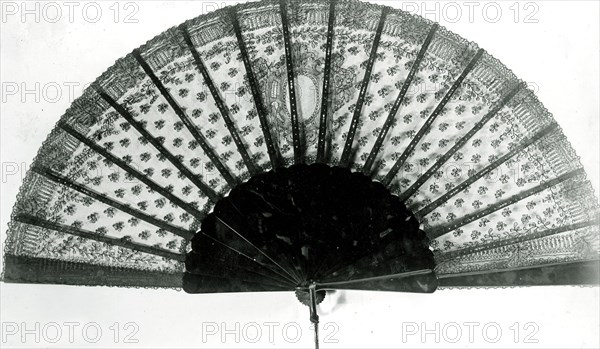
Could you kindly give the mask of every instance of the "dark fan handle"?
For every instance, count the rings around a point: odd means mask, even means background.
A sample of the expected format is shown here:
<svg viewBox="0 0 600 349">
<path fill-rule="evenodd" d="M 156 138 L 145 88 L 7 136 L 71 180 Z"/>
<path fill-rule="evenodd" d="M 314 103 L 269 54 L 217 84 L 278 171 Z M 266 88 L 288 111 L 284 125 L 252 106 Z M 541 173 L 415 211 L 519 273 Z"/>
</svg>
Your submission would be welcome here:
<svg viewBox="0 0 600 349">
<path fill-rule="evenodd" d="M 317 300 L 316 283 L 314 282 L 309 285 L 309 293 L 310 301 L 309 305 L 310 313 L 310 320 L 314 327 L 314 333 L 315 349 L 319 349 L 319 317 L 317 311 Z"/>
</svg>

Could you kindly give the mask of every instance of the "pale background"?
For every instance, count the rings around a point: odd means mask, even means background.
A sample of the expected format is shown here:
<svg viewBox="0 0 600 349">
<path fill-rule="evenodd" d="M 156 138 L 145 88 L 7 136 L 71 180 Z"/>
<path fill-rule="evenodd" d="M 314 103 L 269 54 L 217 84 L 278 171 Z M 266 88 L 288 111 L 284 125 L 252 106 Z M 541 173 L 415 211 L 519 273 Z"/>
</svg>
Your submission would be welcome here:
<svg viewBox="0 0 600 349">
<path fill-rule="evenodd" d="M 2 336 L 0 347 L 73 347 L 165 348 L 186 347 L 274 347 L 312 347 L 312 334 L 309 329 L 308 310 L 287 293 L 214 295 L 192 295 L 170 290 L 122 289 L 117 288 L 16 285 L 0 283 Z M 1 134 L 2 178 L 0 240 L 4 241 L 7 224 L 23 175 L 45 137 L 71 102 L 68 85 L 75 85 L 75 96 L 80 95 L 82 85 L 91 82 L 118 58 L 169 27 L 228 2 L 188 1 L 135 1 L 126 7 L 126 2 L 100 1 L 88 6 L 88 19 L 94 19 L 96 3 L 103 14 L 96 23 L 88 23 L 82 13 L 83 2 L 77 2 L 71 24 L 64 1 L 53 3 L 62 9 L 62 18 L 55 23 L 48 23 L 56 17 L 55 8 L 48 7 L 38 21 L 30 14 L 22 24 L 21 13 L 10 15 L 13 3 L 20 7 L 21 2 L 0 1 L 2 5 L 1 42 L 1 79 L 2 83 Z M 479 290 L 440 290 L 432 295 L 361 292 L 345 292 L 327 298 L 321 309 L 321 324 L 333 323 L 322 332 L 339 341 L 321 347 L 447 348 L 451 347 L 600 348 L 599 289 L 574 287 L 534 288 Z M 579 155 L 597 193 L 599 180 L 599 2 L 592 1 L 494 2 L 420 2 L 373 1 L 420 12 L 426 5 L 426 15 L 462 36 L 477 43 L 512 69 L 516 75 L 531 84 L 546 107 L 553 113 Z M 31 89 L 40 84 L 39 103 L 34 94 L 6 94 L 14 84 Z M 123 328 L 128 321 L 136 324 L 135 343 L 127 343 L 124 337 L 135 327 Z M 466 322 L 479 322 L 470 341 Z M 78 323 L 70 340 L 65 322 Z M 203 337 L 203 331 L 216 324 L 217 334 Z M 97 327 L 103 329 L 98 343 L 91 343 Z M 271 339 L 265 322 L 277 322 Z M 225 327 L 232 330 L 225 344 L 220 336 Z M 297 343 L 291 343 L 298 325 L 303 331 Z M 121 330 L 116 341 L 111 327 L 117 321 Z M 421 339 L 424 327 L 441 335 L 438 340 L 433 333 Z M 535 343 L 527 343 L 525 337 L 536 329 Z M 491 23 L 497 7 L 503 11 L 497 23 Z M 497 343 L 491 343 L 497 327 L 503 329 Z M 38 332 L 40 339 L 33 334 L 20 337 L 25 328 Z M 135 11 L 134 23 L 125 23 L 125 16 Z M 258 327 L 263 332 L 256 343 L 251 343 Z M 452 343 L 457 327 L 463 332 L 456 343 Z M 530 19 L 539 23 L 525 23 L 528 15 L 536 11 Z M 61 96 L 56 98 L 56 86 L 61 86 Z M 475 6 L 473 16 L 469 18 L 469 6 Z M 481 329 L 488 323 L 487 339 Z M 27 8 L 34 8 L 35 2 L 26 2 Z M 115 24 L 115 8 L 121 9 Z M 462 9 L 462 16 L 456 17 L 456 8 Z M 516 23 L 514 17 L 517 6 L 520 10 Z M 515 322 L 520 329 L 515 341 Z M 488 21 L 482 11 L 487 4 Z M 407 330 L 416 330 L 416 335 L 407 335 Z M 87 338 L 81 329 L 87 324 Z M 289 323 L 287 335 L 281 330 Z"/>
</svg>

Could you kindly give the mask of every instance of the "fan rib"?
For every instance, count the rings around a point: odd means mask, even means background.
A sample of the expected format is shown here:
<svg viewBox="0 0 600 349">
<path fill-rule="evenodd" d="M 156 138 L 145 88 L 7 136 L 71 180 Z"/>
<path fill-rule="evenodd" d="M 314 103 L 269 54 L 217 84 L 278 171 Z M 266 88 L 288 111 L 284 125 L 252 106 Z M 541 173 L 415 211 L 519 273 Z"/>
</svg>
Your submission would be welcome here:
<svg viewBox="0 0 600 349">
<path fill-rule="evenodd" d="M 255 249 L 276 266 L 279 268 L 295 281 L 300 283 L 300 280 L 297 275 L 292 275 L 288 270 L 283 267 L 272 258 L 268 255 L 264 251 L 254 244 L 241 234 L 235 229 L 221 219 L 219 217 L 215 216 L 217 220 L 227 227 L 229 229 L 235 234 L 238 236 Z"/>
<path fill-rule="evenodd" d="M 186 259 L 184 254 L 177 253 L 163 249 L 145 245 L 117 238 L 110 237 L 93 232 L 45 220 L 35 216 L 21 213 L 15 217 L 15 221 L 22 223 L 27 224 L 68 234 L 112 245 L 117 246 L 136 251 L 183 262 Z"/>
<path fill-rule="evenodd" d="M 580 168 L 564 174 L 546 182 L 503 200 L 497 202 L 488 206 L 482 210 L 465 216 L 453 223 L 436 227 L 427 231 L 427 235 L 432 239 L 437 238 L 460 227 L 490 214 L 515 203 L 540 192 L 577 176 L 584 174 L 584 170 Z"/>
<path fill-rule="evenodd" d="M 378 153 L 382 146 L 388 132 L 396 118 L 396 114 L 398 111 L 413 80 L 429 46 L 439 26 L 436 22 L 432 26 L 414 62 L 406 79 L 403 84 L 396 100 L 390 111 L 386 120 L 379 134 L 367 159 L 363 167 L 362 171 L 365 175 L 369 175 Z"/>
<path fill-rule="evenodd" d="M 66 260 L 25 256 L 26 255 L 5 255 L 4 282 L 19 283 L 46 283 L 84 286 L 107 286 L 167 288 L 182 288 L 183 273 L 179 272 L 156 271 L 117 266 L 111 266 Z"/>
<path fill-rule="evenodd" d="M 297 108 L 296 91 L 295 91 L 293 59 L 291 45 L 291 41 L 289 33 L 289 22 L 287 10 L 287 0 L 280 0 L 279 3 L 280 7 L 282 30 L 284 42 L 285 56 L 287 75 L 289 100 L 293 141 L 294 161 L 295 164 L 299 164 L 304 162 L 304 156 L 302 152 L 302 147 L 300 135 L 300 125 L 298 112 Z"/>
<path fill-rule="evenodd" d="M 193 123 L 187 115 L 181 108 L 160 80 L 152 70 L 148 63 L 144 59 L 139 51 L 137 49 L 133 51 L 133 55 L 146 74 L 157 88 L 158 88 L 161 94 L 167 101 L 172 108 L 194 138 L 199 144 L 204 152 L 219 171 L 229 186 L 233 187 L 239 184 L 239 180 L 235 178 L 231 172 L 227 169 L 221 161 L 213 148 L 209 144 L 203 135 Z"/>
<path fill-rule="evenodd" d="M 453 84 L 420 129 L 415 136 L 389 171 L 382 181 L 385 186 L 389 186 L 396 175 L 421 139 L 429 130 L 433 123 L 440 114 L 449 100 L 462 83 L 466 77 L 472 70 L 483 54 L 485 50 L 479 49 L 460 75 Z"/>
<path fill-rule="evenodd" d="M 274 240 L 273 237 L 267 241 L 258 242 L 252 238 L 248 238 L 239 233 L 239 230 L 227 223 L 219 216 L 215 214 L 214 217 L 233 233 L 254 249 L 259 249 L 258 244 L 264 247 L 265 252 L 260 253 L 265 257 L 282 269 L 288 270 L 292 270 L 292 273 L 297 276 L 296 280 L 303 280 L 306 278 L 296 272 L 300 271 L 302 274 L 306 268 L 294 262 L 294 256 L 276 251 L 272 251 L 271 248 L 276 248 L 277 244 Z M 235 204 L 230 201 L 229 200 L 228 205 L 235 210 L 236 214 L 238 214 L 240 219 L 247 219 L 248 216 L 241 211 Z M 271 205 L 260 193 L 253 191 L 249 191 L 259 197 L 267 204 Z M 276 263 L 274 258 L 270 256 L 276 256 L 282 263 Z M 283 265 L 284 261 L 288 265 Z"/>
<path fill-rule="evenodd" d="M 184 175 L 204 193 L 210 200 L 214 202 L 218 201 L 219 197 L 212 188 L 202 181 L 200 177 L 192 172 L 175 156 L 164 147 L 162 143 L 153 136 L 128 112 L 126 108 L 119 104 L 98 85 L 93 85 L 93 86 L 97 93 L 131 125 L 151 144 L 166 158 Z"/>
<path fill-rule="evenodd" d="M 335 289 L 335 286 L 341 286 L 354 283 L 374 281 L 379 281 L 393 279 L 398 279 L 422 275 L 430 274 L 434 271 L 431 269 L 421 269 L 417 270 L 392 274 L 356 279 L 323 283 L 317 283 L 317 290 Z"/>
<path fill-rule="evenodd" d="M 170 192 L 166 188 L 162 187 L 143 174 L 131 167 L 124 161 L 118 158 L 74 129 L 69 125 L 64 122 L 59 123 L 59 127 L 72 136 L 108 160 L 139 180 L 153 190 L 157 192 L 201 221 L 205 217 L 204 213 L 200 212 L 190 204 L 184 201 Z"/>
<path fill-rule="evenodd" d="M 207 86 L 222 116 L 228 130 L 232 137 L 237 149 L 241 156 L 244 163 L 251 175 L 258 174 L 259 170 L 254 162 L 251 158 L 244 144 L 232 119 L 228 108 L 225 104 L 211 77 L 208 72 L 204 63 L 202 60 L 198 51 L 194 45 L 189 34 L 186 24 L 184 22 L 179 28 L 186 43 L 193 57 L 198 69 L 202 75 Z"/>
<path fill-rule="evenodd" d="M 246 74 L 251 91 L 253 99 L 259 119 L 271 165 L 274 168 L 282 166 L 281 156 L 278 148 L 273 140 L 270 129 L 269 122 L 267 118 L 267 112 L 263 104 L 261 93 L 258 87 L 259 85 L 253 71 L 249 55 L 242 34 L 238 18 L 234 6 L 228 12 L 236 37 L 242 60 L 245 68 Z"/>
<path fill-rule="evenodd" d="M 550 285 L 554 286 L 561 285 L 596 285 L 600 282 L 599 277 L 600 265 L 598 260 L 585 260 L 587 261 L 564 262 L 544 264 L 480 271 L 470 271 L 451 274 L 444 274 L 438 275 L 441 287 L 484 287 L 529 286 Z"/>
<path fill-rule="evenodd" d="M 239 279 L 230 279 L 226 273 L 218 277 L 216 276 L 196 275 L 189 273 L 183 273 L 183 289 L 186 293 L 193 294 L 219 293 L 236 292 L 263 292 L 286 291 L 291 291 L 294 289 L 289 286 L 281 286 L 267 285 L 263 283 L 257 282 L 244 281 Z"/>
<path fill-rule="evenodd" d="M 558 128 L 557 124 L 553 123 L 544 128 L 534 135 L 522 141 L 507 153 L 489 164 L 484 168 L 457 186 L 451 189 L 443 195 L 423 208 L 416 212 L 416 215 L 421 218 L 428 214 L 475 182 L 479 179 L 485 176 L 520 152 L 552 132 Z"/>
<path fill-rule="evenodd" d="M 213 245 L 201 251 L 193 251 L 186 254 L 186 272 L 193 275 L 220 277 L 225 277 L 231 280 L 239 280 L 266 285 L 281 287 L 293 287 L 295 284 L 286 279 L 281 279 L 273 275 L 271 270 L 255 264 L 246 265 L 239 259 L 229 251 L 223 251 L 222 246 L 218 246 L 215 250 Z"/>
<path fill-rule="evenodd" d="M 259 265 L 269 271 L 281 277 L 290 282 L 290 284 L 295 285 L 297 281 L 287 274 L 283 274 L 269 266 L 259 261 L 255 258 L 249 256 L 228 245 L 221 241 L 201 231 L 199 233 L 203 236 L 220 245 L 226 248 L 255 263 Z M 245 239 L 244 242 L 247 243 Z M 252 247 L 256 248 L 255 246 Z"/>
<path fill-rule="evenodd" d="M 226 279 L 229 281 L 236 281 L 246 283 L 251 283 L 265 287 L 275 288 L 272 290 L 282 290 L 289 291 L 293 290 L 293 284 L 281 282 L 259 273 L 241 268 L 230 268 L 223 266 L 219 266 L 222 268 L 217 271 L 202 269 L 191 271 L 187 270 L 188 277 L 196 277 L 205 278 L 205 277 Z"/>
<path fill-rule="evenodd" d="M 118 209 L 134 217 L 144 221 L 157 227 L 171 232 L 176 235 L 188 240 L 194 236 L 193 232 L 174 226 L 154 217 L 132 208 L 128 205 L 120 203 L 112 199 L 85 186 L 75 182 L 55 172 L 48 168 L 37 165 L 34 165 L 31 170 L 40 175 L 52 181 L 65 186 L 110 206 Z"/>
<path fill-rule="evenodd" d="M 565 232 L 572 231 L 592 226 L 596 226 L 600 223 L 600 219 L 593 220 L 567 225 L 545 230 L 529 233 L 526 235 L 517 236 L 510 238 L 477 245 L 453 251 L 446 252 L 442 252 L 436 256 L 436 260 L 438 263 L 473 254 L 502 247 L 509 246 L 525 242 L 558 234 Z"/>
<path fill-rule="evenodd" d="M 347 134 L 345 143 L 340 160 L 340 166 L 348 167 L 352 153 L 352 147 L 354 142 L 354 138 L 358 127 L 359 120 L 362 110 L 366 93 L 371 76 L 372 71 L 376 57 L 377 51 L 387 15 L 389 10 L 387 7 L 383 7 L 380 19 L 376 31 L 369 58 L 366 65 L 365 72 L 361 85 L 358 98 L 356 102 L 354 111 L 349 130 Z"/>
<path fill-rule="evenodd" d="M 521 82 L 516 87 L 512 88 L 510 92 L 504 97 L 480 120 L 462 137 L 453 145 L 451 149 L 442 156 L 421 176 L 405 191 L 400 194 L 399 197 L 402 201 L 406 201 L 410 197 L 432 176 L 439 170 L 444 163 L 448 160 L 471 138 L 511 100 L 524 86 Z"/>
<path fill-rule="evenodd" d="M 331 61 L 333 41 L 335 18 L 335 12 L 336 0 L 330 0 L 329 5 L 329 11 L 327 37 L 325 57 L 325 62 L 323 74 L 324 78 L 323 82 L 320 119 L 319 124 L 319 134 L 318 138 L 316 162 L 318 163 L 322 163 L 326 162 L 326 148 L 329 149 L 331 145 L 331 136 L 327 130 L 330 86 L 331 70 Z"/>
</svg>

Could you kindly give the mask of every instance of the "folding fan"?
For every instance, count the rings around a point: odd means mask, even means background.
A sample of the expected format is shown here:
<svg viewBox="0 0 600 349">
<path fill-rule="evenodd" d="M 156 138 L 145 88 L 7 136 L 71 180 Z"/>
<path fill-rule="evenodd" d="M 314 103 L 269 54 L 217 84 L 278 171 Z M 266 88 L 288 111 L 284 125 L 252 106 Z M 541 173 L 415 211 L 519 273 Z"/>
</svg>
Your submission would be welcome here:
<svg viewBox="0 0 600 349">
<path fill-rule="evenodd" d="M 317 305 L 330 289 L 352 289 L 431 293 L 438 287 L 468 287 L 597 284 L 600 252 L 598 203 L 574 152 L 550 114 L 521 80 L 484 50 L 428 20 L 396 9 L 349 0 L 262 1 L 225 8 L 193 19 L 154 38 L 114 64 L 72 104 L 42 146 L 22 186 L 9 226 L 3 282 L 181 288 L 189 293 L 291 291 L 310 308 L 310 321 L 318 324 Z"/>
</svg>

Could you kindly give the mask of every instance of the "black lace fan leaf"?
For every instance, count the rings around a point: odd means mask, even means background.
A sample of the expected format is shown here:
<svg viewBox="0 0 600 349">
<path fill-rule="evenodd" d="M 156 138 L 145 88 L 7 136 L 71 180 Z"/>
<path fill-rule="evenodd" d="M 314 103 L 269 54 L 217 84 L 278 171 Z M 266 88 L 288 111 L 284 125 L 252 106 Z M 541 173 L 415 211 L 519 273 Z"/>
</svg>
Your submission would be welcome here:
<svg viewBox="0 0 600 349">
<path fill-rule="evenodd" d="M 252 291 L 294 291 L 304 304 L 319 303 L 327 289 L 345 289 L 432 292 L 438 287 L 472 287 L 580 284 L 598 284 L 599 206 L 575 153 L 549 112 L 513 73 L 484 50 L 428 20 L 393 8 L 349 0 L 275 1 L 265 0 L 226 8 L 194 18 L 155 37 L 110 67 L 74 102 L 45 141 L 23 184 L 11 219 L 5 251 L 4 282 L 184 288 L 189 293 Z"/>
</svg>

